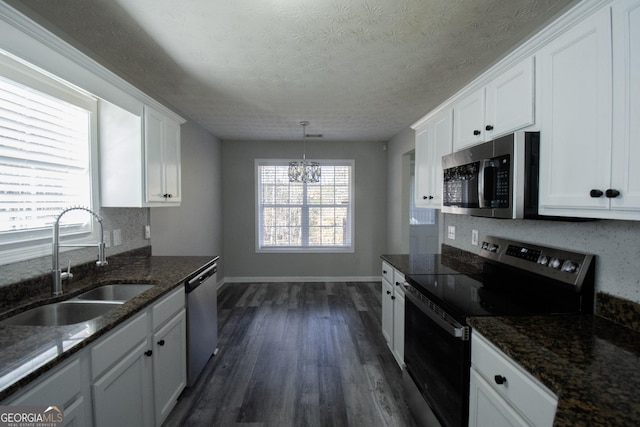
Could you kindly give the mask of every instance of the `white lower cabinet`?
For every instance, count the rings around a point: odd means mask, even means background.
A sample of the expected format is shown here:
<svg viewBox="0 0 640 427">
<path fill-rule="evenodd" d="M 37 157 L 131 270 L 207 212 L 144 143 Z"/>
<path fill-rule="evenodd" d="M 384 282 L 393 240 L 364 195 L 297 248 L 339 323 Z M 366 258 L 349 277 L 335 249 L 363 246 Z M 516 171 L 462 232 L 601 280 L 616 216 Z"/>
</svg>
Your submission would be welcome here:
<svg viewBox="0 0 640 427">
<path fill-rule="evenodd" d="M 150 377 L 151 359 L 147 356 L 148 344 L 146 339 L 129 351 L 124 358 L 93 383 L 95 425 L 99 427 L 120 426 L 152 426 L 151 405 L 151 386 Z"/>
<path fill-rule="evenodd" d="M 159 426 L 166 419 L 186 385 L 186 321 L 184 288 L 179 288 L 109 335 L 92 349 L 94 413 L 96 426 Z"/>
<path fill-rule="evenodd" d="M 155 415 L 156 425 L 160 425 L 167 417 L 173 408 L 181 392 L 186 386 L 186 345 L 186 312 L 184 308 L 153 335 L 153 382 Z"/>
<path fill-rule="evenodd" d="M 1 403 L 3 405 L 52 406 L 64 407 L 64 426 L 128 427 L 160 426 L 168 416 L 186 385 L 186 317 L 184 288 L 180 287 L 75 355 L 34 382 Z"/>
<path fill-rule="evenodd" d="M 82 355 L 77 355 L 63 365 L 57 368 L 21 392 L 2 402 L 2 405 L 21 406 L 40 406 L 44 408 L 48 406 L 56 406 L 63 409 L 63 425 L 68 427 L 91 425 L 91 408 L 88 388 L 83 387 L 83 379 L 87 378 L 87 364 Z"/>
<path fill-rule="evenodd" d="M 383 262 L 382 267 L 382 333 L 398 364 L 402 369 L 404 362 L 404 321 L 405 311 L 404 306 L 405 302 L 403 285 L 404 281 L 404 277 L 402 273 L 392 267 L 389 263 Z"/>
<path fill-rule="evenodd" d="M 469 409 L 469 427 L 534 426 L 540 427 L 552 426 L 557 406 L 557 397 L 541 383 L 509 358 L 481 335 L 474 330 L 472 334 Z"/>
</svg>

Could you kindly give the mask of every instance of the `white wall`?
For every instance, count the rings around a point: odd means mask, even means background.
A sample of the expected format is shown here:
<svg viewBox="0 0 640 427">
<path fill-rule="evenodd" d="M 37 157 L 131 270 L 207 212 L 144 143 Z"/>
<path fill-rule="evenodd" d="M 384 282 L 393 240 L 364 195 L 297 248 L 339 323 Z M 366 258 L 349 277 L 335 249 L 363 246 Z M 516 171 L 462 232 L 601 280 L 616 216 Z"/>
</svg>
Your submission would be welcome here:
<svg viewBox="0 0 640 427">
<path fill-rule="evenodd" d="M 279 254 L 255 253 L 255 183 L 254 162 L 255 158 L 297 158 L 301 156 L 301 142 L 237 141 L 223 141 L 223 207 L 225 271 L 226 278 L 265 278 L 274 280 L 278 278 L 364 278 L 378 277 L 380 273 L 380 257 L 385 245 L 386 213 L 386 156 L 382 142 L 340 142 L 318 141 L 307 145 L 307 157 L 312 158 L 342 158 L 355 160 L 354 197 L 355 252 L 335 254 Z"/>
</svg>

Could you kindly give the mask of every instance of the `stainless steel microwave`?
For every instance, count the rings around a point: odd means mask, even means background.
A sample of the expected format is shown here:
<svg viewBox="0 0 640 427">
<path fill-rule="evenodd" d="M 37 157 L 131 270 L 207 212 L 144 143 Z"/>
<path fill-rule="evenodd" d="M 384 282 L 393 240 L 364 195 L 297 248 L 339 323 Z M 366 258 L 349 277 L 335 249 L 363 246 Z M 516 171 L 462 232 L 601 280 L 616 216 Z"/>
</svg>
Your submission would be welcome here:
<svg viewBox="0 0 640 427">
<path fill-rule="evenodd" d="M 527 132 L 521 131 L 447 155 L 442 157 L 443 175 L 443 189 L 442 212 L 496 218 L 534 218 L 538 215 L 539 132 Z"/>
</svg>

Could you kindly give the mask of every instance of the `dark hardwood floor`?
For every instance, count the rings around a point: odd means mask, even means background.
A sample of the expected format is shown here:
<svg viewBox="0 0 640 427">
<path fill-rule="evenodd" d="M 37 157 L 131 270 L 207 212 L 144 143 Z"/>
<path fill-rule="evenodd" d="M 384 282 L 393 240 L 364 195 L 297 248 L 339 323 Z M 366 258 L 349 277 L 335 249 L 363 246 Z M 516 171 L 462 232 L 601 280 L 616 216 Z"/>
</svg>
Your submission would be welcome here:
<svg viewBox="0 0 640 427">
<path fill-rule="evenodd" d="M 219 351 L 209 362 L 207 368 L 195 387 L 186 391 L 165 425 L 208 426 L 416 426 L 402 396 L 401 373 L 381 334 L 381 308 L 380 283 L 333 283 L 318 283 L 228 284 L 218 297 Z"/>
</svg>

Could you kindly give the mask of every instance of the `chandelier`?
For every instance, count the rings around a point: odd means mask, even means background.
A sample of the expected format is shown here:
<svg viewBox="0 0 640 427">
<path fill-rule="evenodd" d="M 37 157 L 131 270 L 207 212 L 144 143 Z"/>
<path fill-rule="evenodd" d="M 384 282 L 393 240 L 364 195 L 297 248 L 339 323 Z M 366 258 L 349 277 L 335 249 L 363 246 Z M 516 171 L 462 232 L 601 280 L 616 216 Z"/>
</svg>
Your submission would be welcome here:
<svg viewBox="0 0 640 427">
<path fill-rule="evenodd" d="M 306 160 L 306 127 L 310 123 L 307 121 L 302 121 L 299 123 L 303 129 L 303 160 L 290 162 L 288 170 L 289 182 L 312 183 L 316 183 L 320 181 L 321 172 L 320 163 Z"/>
</svg>

